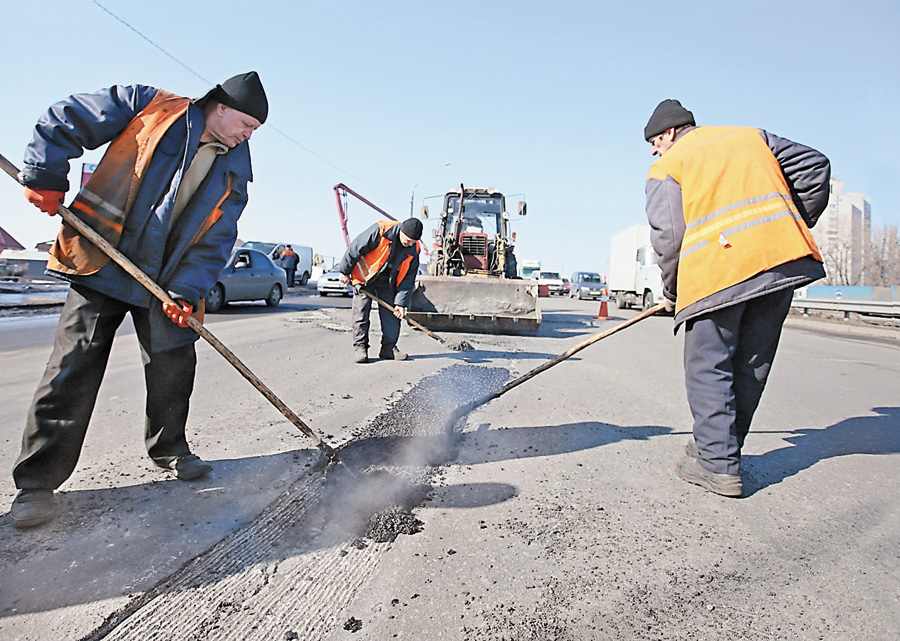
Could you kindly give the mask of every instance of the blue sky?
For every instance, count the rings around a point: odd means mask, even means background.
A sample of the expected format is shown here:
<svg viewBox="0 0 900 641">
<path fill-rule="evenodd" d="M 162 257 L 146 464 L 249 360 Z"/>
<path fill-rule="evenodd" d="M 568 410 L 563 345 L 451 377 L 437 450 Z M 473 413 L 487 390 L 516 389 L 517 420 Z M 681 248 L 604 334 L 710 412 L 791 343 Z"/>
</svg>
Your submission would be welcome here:
<svg viewBox="0 0 900 641">
<path fill-rule="evenodd" d="M 642 2 L 638 3 L 503 1 L 285 2 L 78 0 L 32 0 L 5 7 L 0 36 L 5 63 L 0 152 L 19 166 L 35 120 L 50 104 L 70 94 L 117 84 L 149 84 L 195 98 L 233 74 L 258 70 L 270 100 L 269 120 L 251 139 L 255 178 L 238 233 L 243 240 L 281 240 L 310 245 L 322 255 L 338 257 L 344 250 L 333 189 L 341 181 L 399 219 L 408 216 L 414 186 L 416 214 L 424 199 L 462 184 L 524 195 L 529 215 L 519 220 L 510 204 L 519 259 L 540 258 L 546 269 L 607 271 L 610 235 L 645 218 L 643 183 L 652 158 L 641 131 L 654 107 L 663 98 L 679 98 L 701 124 L 756 126 L 819 149 L 831 158 L 834 175 L 843 180 L 845 190 L 867 194 L 876 224 L 900 224 L 900 192 L 892 139 L 898 130 L 900 4 L 889 1 Z M 0 225 L 28 247 L 54 236 L 59 223 L 26 204 L 13 180 L 0 179 Z M 376 213 L 351 198 L 348 223 L 353 236 L 378 219 Z M 77 183 L 82 163 L 99 161 L 99 151 L 74 161 L 70 182 Z M 148 42 L 110 12 L 154 42 Z"/>
</svg>

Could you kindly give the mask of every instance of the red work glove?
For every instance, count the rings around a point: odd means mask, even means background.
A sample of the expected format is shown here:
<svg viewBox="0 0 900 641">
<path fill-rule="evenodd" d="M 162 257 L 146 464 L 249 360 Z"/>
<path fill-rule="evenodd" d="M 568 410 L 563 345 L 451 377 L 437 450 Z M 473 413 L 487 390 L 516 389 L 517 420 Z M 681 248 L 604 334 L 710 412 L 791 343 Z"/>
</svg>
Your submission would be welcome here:
<svg viewBox="0 0 900 641">
<path fill-rule="evenodd" d="M 26 199 L 48 215 L 56 215 L 60 205 L 64 197 L 64 192 L 49 190 L 32 190 L 26 186 L 25 191 Z"/>
<path fill-rule="evenodd" d="M 184 301 L 173 303 L 163 302 L 163 310 L 172 321 L 181 327 L 188 328 L 187 320 L 193 312 L 193 305 Z"/>
</svg>

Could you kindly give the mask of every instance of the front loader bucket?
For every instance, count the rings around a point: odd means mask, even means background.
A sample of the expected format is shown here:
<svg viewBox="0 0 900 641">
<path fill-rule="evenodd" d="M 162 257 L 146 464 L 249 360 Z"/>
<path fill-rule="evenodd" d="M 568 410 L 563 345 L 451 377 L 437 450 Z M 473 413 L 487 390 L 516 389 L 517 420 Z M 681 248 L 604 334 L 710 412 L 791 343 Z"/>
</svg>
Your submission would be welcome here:
<svg viewBox="0 0 900 641">
<path fill-rule="evenodd" d="M 537 332 L 541 321 L 541 313 L 538 302 L 537 282 L 532 280 L 488 278 L 477 277 L 429 276 L 419 275 L 417 279 L 408 316 L 431 330 L 513 334 Z"/>
</svg>

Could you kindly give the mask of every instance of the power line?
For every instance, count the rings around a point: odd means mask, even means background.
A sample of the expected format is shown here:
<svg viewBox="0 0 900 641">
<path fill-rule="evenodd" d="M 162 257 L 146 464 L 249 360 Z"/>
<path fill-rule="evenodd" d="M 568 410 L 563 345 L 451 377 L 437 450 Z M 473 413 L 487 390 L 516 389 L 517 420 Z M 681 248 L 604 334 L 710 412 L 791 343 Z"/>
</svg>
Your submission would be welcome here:
<svg viewBox="0 0 900 641">
<path fill-rule="evenodd" d="M 185 69 L 208 85 L 214 84 L 153 41 L 133 26 L 101 4 L 96 0 L 91 1 L 112 17 L 176 63 Z M 290 142 L 299 147 L 320 161 L 341 172 L 356 181 L 380 192 L 394 199 L 394 197 L 381 189 L 355 176 L 316 153 L 270 123 L 269 127 Z"/>
<path fill-rule="evenodd" d="M 96 0 L 92 0 L 94 4 L 99 7 L 111 16 L 136 34 L 171 59 L 207 84 L 213 84 L 208 80 L 175 57 L 139 31 L 120 17 L 112 12 Z"/>
</svg>

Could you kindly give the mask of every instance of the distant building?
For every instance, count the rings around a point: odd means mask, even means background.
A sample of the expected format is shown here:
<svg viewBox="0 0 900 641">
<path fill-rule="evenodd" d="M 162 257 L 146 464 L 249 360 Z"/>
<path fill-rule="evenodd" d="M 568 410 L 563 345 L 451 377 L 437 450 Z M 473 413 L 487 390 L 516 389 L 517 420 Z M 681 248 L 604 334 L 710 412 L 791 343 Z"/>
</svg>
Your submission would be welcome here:
<svg viewBox="0 0 900 641">
<path fill-rule="evenodd" d="M 21 250 L 5 249 L 0 252 L 0 279 L 21 281 L 22 280 L 36 281 L 51 280 L 50 276 L 45 275 L 44 271 L 49 257 L 48 253 L 35 250 Z"/>
<path fill-rule="evenodd" d="M 837 285 L 865 285 L 864 278 L 865 257 L 871 243 L 871 206 L 864 193 L 844 192 L 842 181 L 833 177 L 830 182 L 830 192 L 828 205 L 812 232 L 824 259 L 826 270 L 826 283 Z"/>
</svg>

